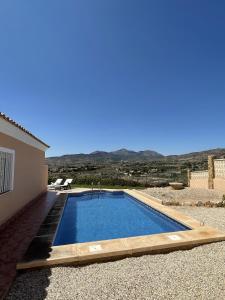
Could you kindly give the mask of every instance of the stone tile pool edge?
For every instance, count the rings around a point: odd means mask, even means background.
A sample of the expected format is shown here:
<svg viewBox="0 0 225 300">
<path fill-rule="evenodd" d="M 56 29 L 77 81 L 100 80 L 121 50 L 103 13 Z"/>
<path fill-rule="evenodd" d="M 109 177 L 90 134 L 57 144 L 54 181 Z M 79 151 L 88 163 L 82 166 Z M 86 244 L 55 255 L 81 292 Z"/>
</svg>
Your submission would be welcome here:
<svg viewBox="0 0 225 300">
<path fill-rule="evenodd" d="M 203 244 L 225 240 L 225 233 L 208 226 L 202 226 L 199 221 L 197 221 L 192 218 L 159 203 L 150 197 L 142 194 L 135 190 L 120 190 L 173 219 L 190 228 L 192 230 L 157 234 L 133 237 L 109 240 L 105 240 L 83 243 L 71 244 L 51 247 L 51 252 L 48 258 L 44 259 L 36 259 L 28 261 L 22 261 L 17 264 L 17 270 L 52 266 L 62 264 L 71 264 L 76 265 L 92 263 L 108 260 L 116 260 L 124 257 L 135 256 L 149 253 L 149 254 L 169 252 L 172 251 L 192 248 Z M 71 191 L 71 193 L 79 193 L 82 191 L 87 191 L 87 189 L 76 191 Z"/>
</svg>

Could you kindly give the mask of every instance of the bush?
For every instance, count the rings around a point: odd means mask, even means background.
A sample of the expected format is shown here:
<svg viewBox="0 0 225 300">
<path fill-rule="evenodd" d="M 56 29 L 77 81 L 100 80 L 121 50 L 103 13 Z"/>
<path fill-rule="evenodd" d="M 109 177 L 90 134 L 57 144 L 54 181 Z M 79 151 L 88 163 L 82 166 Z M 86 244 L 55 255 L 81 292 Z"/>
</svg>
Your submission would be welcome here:
<svg viewBox="0 0 225 300">
<path fill-rule="evenodd" d="M 215 206 L 220 207 L 225 207 L 225 195 L 223 195 L 222 200 L 221 202 L 217 203 L 217 205 Z"/>
<path fill-rule="evenodd" d="M 204 206 L 207 207 L 215 207 L 216 205 L 216 204 L 210 201 L 208 201 L 204 203 Z"/>
<path fill-rule="evenodd" d="M 78 177 L 74 179 L 74 183 L 80 185 L 84 184 L 85 185 L 90 185 L 93 183 L 94 186 L 97 186 L 99 182 L 101 186 L 125 186 L 140 187 L 144 187 L 145 185 L 135 181 L 131 180 L 127 180 L 119 178 L 107 178 L 89 177 Z"/>
<path fill-rule="evenodd" d="M 163 199 L 162 203 L 163 205 L 170 206 L 181 206 L 181 203 L 178 201 L 174 200 L 168 201 L 164 201 Z"/>
</svg>

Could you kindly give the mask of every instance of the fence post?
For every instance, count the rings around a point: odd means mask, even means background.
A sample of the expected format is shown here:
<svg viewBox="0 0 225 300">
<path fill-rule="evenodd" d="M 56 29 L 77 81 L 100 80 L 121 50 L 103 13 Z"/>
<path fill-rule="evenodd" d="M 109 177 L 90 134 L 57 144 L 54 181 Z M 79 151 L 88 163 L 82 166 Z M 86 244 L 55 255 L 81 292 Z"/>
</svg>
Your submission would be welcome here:
<svg viewBox="0 0 225 300">
<path fill-rule="evenodd" d="M 208 188 L 210 189 L 214 189 L 214 172 L 215 174 L 214 169 L 214 156 L 210 155 L 209 157 L 208 155 Z"/>
<path fill-rule="evenodd" d="M 190 169 L 187 169 L 187 179 L 188 187 L 190 187 L 191 173 Z"/>
</svg>

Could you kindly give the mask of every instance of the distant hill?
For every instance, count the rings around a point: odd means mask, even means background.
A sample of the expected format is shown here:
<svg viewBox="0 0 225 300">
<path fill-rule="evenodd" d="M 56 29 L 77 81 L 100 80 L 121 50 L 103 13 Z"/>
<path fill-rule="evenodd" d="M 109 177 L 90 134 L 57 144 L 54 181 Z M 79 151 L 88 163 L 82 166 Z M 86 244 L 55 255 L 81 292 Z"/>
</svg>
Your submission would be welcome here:
<svg viewBox="0 0 225 300">
<path fill-rule="evenodd" d="M 149 150 L 143 151 L 138 151 L 138 152 L 125 149 L 118 149 L 120 150 L 110 152 L 100 151 L 96 151 L 89 154 L 75 154 L 65 155 L 57 157 L 53 157 L 47 158 L 47 162 L 49 165 L 62 166 L 66 166 L 75 164 L 80 163 L 106 163 L 124 161 L 147 161 L 156 160 L 160 159 L 164 157 L 163 155 L 157 152 Z"/>
<path fill-rule="evenodd" d="M 207 159 L 209 155 L 213 155 L 217 157 L 225 157 L 225 148 L 215 148 L 217 149 L 204 150 L 204 151 L 188 153 L 189 154 L 176 155 L 172 155 L 166 157 L 170 159 L 188 160 L 202 160 Z"/>
<path fill-rule="evenodd" d="M 125 149 L 121 149 L 114 151 L 110 152 L 100 151 L 96 151 L 89 154 L 73 154 L 47 158 L 47 163 L 51 166 L 67 166 L 74 165 L 80 163 L 80 164 L 91 163 L 114 163 L 122 161 L 134 162 L 136 161 L 145 162 L 165 159 L 166 160 L 185 160 L 190 161 L 195 160 L 195 161 L 207 159 L 208 155 L 214 155 L 218 157 L 222 157 L 225 156 L 225 148 L 218 148 L 204 151 L 190 153 L 186 154 L 165 156 L 155 151 L 150 150 L 140 151 L 134 151 Z"/>
</svg>

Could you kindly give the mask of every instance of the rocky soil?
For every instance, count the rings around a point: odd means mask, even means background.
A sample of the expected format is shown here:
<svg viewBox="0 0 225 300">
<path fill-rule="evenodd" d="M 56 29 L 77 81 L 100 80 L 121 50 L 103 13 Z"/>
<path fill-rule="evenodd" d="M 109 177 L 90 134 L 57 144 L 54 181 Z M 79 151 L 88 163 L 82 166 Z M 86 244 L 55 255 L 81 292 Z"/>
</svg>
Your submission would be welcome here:
<svg viewBox="0 0 225 300">
<path fill-rule="evenodd" d="M 221 202 L 223 194 L 225 194 L 225 193 L 213 190 L 202 189 L 198 188 L 187 188 L 180 190 L 174 190 L 170 187 L 166 187 L 164 188 L 149 188 L 144 190 L 143 192 L 149 195 L 151 195 L 162 200 L 163 200 L 164 203 L 171 202 L 177 202 L 182 205 L 188 205 L 195 204 L 199 202 L 205 203 L 209 201 L 215 203 Z"/>
</svg>

